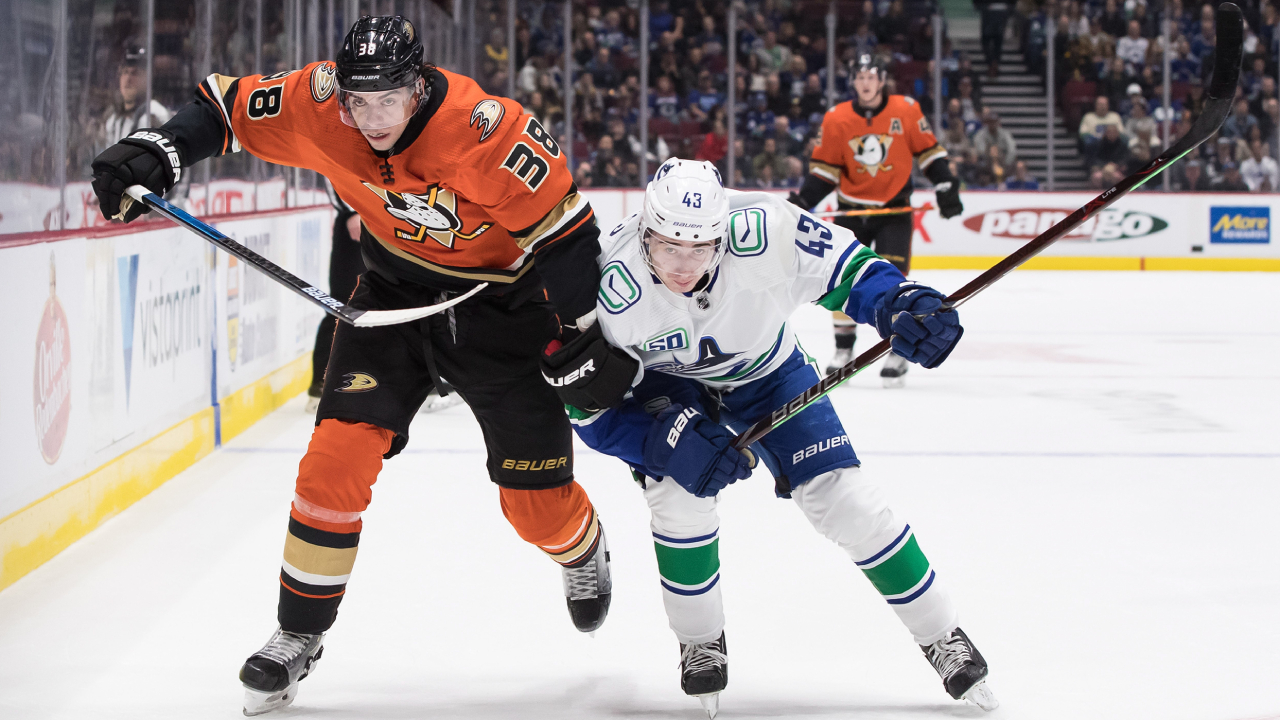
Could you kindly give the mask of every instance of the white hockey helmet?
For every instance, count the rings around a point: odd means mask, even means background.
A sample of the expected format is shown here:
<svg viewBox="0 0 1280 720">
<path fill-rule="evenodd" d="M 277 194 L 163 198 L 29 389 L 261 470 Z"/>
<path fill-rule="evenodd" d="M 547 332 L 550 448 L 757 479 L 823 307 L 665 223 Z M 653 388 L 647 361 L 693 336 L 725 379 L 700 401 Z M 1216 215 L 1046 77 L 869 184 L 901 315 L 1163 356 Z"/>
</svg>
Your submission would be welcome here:
<svg viewBox="0 0 1280 720">
<path fill-rule="evenodd" d="M 649 251 L 648 240 L 650 233 L 685 242 L 715 242 L 715 247 L 711 260 L 703 273 L 711 273 L 726 253 L 730 203 L 719 172 L 712 162 L 671 158 L 663 163 L 646 189 L 640 224 L 643 256 L 651 271 L 656 273 Z"/>
</svg>

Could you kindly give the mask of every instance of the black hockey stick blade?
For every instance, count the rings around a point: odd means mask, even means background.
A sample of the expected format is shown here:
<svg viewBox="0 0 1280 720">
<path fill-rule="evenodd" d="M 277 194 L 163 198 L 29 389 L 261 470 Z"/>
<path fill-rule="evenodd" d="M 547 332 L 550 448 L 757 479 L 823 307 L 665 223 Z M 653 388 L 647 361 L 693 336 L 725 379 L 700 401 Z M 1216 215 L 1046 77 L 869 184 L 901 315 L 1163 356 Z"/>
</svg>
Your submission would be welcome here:
<svg viewBox="0 0 1280 720">
<path fill-rule="evenodd" d="M 1202 113 L 1187 134 L 1141 169 L 1121 181 L 983 273 L 947 298 L 947 307 L 957 307 L 1071 232 L 1085 221 L 1153 178 L 1215 134 L 1229 115 L 1237 86 L 1243 50 L 1243 20 L 1241 11 L 1234 3 L 1226 2 L 1217 8 L 1216 44 L 1213 76 Z M 749 428 L 735 438 L 734 445 L 740 449 L 754 443 L 890 351 L 891 343 L 886 338 Z"/>
<path fill-rule="evenodd" d="M 304 281 L 209 225 L 139 185 L 126 188 L 127 197 L 122 198 L 122 213 L 127 212 L 132 201 L 143 202 L 152 209 L 262 272 L 277 282 L 341 320 L 357 327 L 375 327 L 409 322 L 441 312 L 465 300 L 486 287 L 488 283 L 482 283 L 466 293 L 436 305 L 397 310 L 363 310 L 352 308 L 318 288 Z"/>
</svg>

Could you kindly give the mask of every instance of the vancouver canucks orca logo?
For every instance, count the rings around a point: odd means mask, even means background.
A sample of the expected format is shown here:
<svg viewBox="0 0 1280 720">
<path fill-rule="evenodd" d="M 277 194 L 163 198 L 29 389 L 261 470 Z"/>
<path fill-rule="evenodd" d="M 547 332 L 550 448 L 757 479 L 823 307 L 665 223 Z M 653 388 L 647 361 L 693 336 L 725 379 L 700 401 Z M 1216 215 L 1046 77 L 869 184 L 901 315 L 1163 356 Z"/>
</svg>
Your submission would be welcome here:
<svg viewBox="0 0 1280 720">
<path fill-rule="evenodd" d="M 848 141 L 854 153 L 854 158 L 859 164 L 858 172 L 867 172 L 874 178 L 881 170 L 892 170 L 892 166 L 884 164 L 894 139 L 890 134 L 868 134 Z"/>
<path fill-rule="evenodd" d="M 479 142 L 483 142 L 496 130 L 505 114 L 505 110 L 501 103 L 493 99 L 486 99 L 476 105 L 470 117 L 469 126 L 479 128 L 481 133 Z"/>
<path fill-rule="evenodd" d="M 410 232 L 396 227 L 395 234 L 398 239 L 411 242 L 424 243 L 429 238 L 452 250 L 457 239 L 472 240 L 491 227 L 492 223 L 482 223 L 470 232 L 464 231 L 462 221 L 457 213 L 458 199 L 451 191 L 434 185 L 426 194 L 398 193 L 376 187 L 368 183 L 363 184 L 380 197 L 386 204 L 386 211 L 398 220 L 408 223 L 411 227 Z"/>
<path fill-rule="evenodd" d="M 739 361 L 735 366 L 725 371 L 721 371 L 721 366 L 735 361 L 742 353 L 724 353 L 713 336 L 703 336 L 698 343 L 698 360 L 690 363 L 668 362 L 647 366 L 647 370 L 677 374 L 704 374 L 709 370 L 715 370 L 717 375 L 732 375 L 737 373 L 741 368 L 747 364 L 746 360 Z"/>
</svg>

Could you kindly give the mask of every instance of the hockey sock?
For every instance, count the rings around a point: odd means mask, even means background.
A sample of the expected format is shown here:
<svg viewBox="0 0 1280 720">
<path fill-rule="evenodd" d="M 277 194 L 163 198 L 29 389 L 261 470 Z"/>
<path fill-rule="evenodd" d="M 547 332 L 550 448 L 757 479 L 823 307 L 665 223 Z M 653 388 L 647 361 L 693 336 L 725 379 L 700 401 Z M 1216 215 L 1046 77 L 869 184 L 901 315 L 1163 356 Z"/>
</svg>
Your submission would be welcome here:
<svg viewBox="0 0 1280 720">
<path fill-rule="evenodd" d="M 793 498 L 819 532 L 842 547 L 895 612 L 920 645 L 929 645 L 945 636 L 958 622 L 953 604 L 919 545 L 910 526 L 896 519 L 876 485 L 863 478 L 858 467 L 850 467 L 817 476 L 793 490 Z"/>
<path fill-rule="evenodd" d="M 837 350 L 846 349 L 852 349 L 854 345 L 856 337 L 856 322 L 841 312 L 833 312 L 833 321 L 834 337 Z"/>
<path fill-rule="evenodd" d="M 282 629 L 290 632 L 313 634 L 327 631 L 333 623 L 355 560 L 362 523 L 360 517 L 371 501 L 371 489 L 381 468 L 383 454 L 389 450 L 394 433 L 368 424 L 325 419 L 316 427 L 307 453 L 300 464 L 295 497 L 291 510 L 280 579 L 281 586 L 278 616 Z"/>
<path fill-rule="evenodd" d="M 557 488 L 532 490 L 500 488 L 500 497 L 503 513 L 522 539 L 536 546 L 558 563 L 567 567 L 574 567 L 588 561 L 595 550 L 600 536 L 599 521 L 592 505 L 584 490 L 575 481 Z"/>
<path fill-rule="evenodd" d="M 664 606 L 672 629 L 680 642 L 685 644 L 710 642 L 720 637 L 725 623 L 721 591 L 719 586 L 718 527 L 717 498 L 697 498 L 670 480 L 646 483 L 645 497 L 652 514 L 651 527 L 660 576 Z"/>
</svg>

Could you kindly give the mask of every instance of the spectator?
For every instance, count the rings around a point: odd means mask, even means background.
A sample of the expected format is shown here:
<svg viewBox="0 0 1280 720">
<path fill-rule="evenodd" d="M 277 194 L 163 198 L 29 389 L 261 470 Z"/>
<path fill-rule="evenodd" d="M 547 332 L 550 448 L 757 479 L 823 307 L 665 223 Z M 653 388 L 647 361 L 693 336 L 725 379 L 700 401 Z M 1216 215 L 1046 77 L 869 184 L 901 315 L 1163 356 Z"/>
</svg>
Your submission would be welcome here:
<svg viewBox="0 0 1280 720">
<path fill-rule="evenodd" d="M 766 94 L 762 92 L 756 92 L 751 95 L 749 107 L 744 123 L 747 135 L 757 141 L 761 138 L 773 127 L 775 116 L 768 108 Z"/>
<path fill-rule="evenodd" d="M 1128 148 L 1128 159 L 1125 171 L 1126 175 L 1131 175 L 1149 163 L 1153 155 L 1151 144 L 1135 138 L 1129 141 Z M 1154 182 L 1144 185 L 1141 189 L 1151 191 L 1156 189 Z"/>
<path fill-rule="evenodd" d="M 965 132 L 963 123 L 952 123 L 947 125 L 942 137 L 941 141 L 949 156 L 961 159 L 969 150 L 973 149 L 973 144 Z"/>
<path fill-rule="evenodd" d="M 1095 99 L 1095 109 L 1082 118 L 1078 134 L 1087 165 L 1093 165 L 1098 155 L 1098 147 L 1107 127 L 1113 126 L 1119 130 L 1122 126 L 1122 121 L 1119 115 L 1110 109 L 1110 104 L 1106 96 L 1100 96 Z"/>
<path fill-rule="evenodd" d="M 1274 98 L 1270 98 L 1264 101 L 1263 107 L 1264 111 L 1259 122 L 1259 128 L 1263 136 L 1270 138 L 1276 136 L 1277 128 L 1280 127 L 1280 99 Z"/>
<path fill-rule="evenodd" d="M 779 187 L 776 181 L 775 165 L 771 164 L 765 164 L 760 166 L 754 182 L 754 186 L 761 189 L 771 189 Z"/>
<path fill-rule="evenodd" d="M 1200 79 L 1202 71 L 1202 64 L 1199 58 L 1191 54 L 1188 40 L 1184 36 L 1179 36 L 1174 44 L 1174 56 L 1171 60 L 1170 69 L 1170 77 L 1173 82 L 1190 82 L 1193 78 Z"/>
<path fill-rule="evenodd" d="M 702 70 L 698 76 L 699 88 L 689 93 L 688 100 L 688 111 L 691 118 L 700 122 L 706 122 L 714 108 L 721 106 L 723 99 L 721 95 L 714 87 L 710 71 Z"/>
<path fill-rule="evenodd" d="M 1127 35 L 1119 38 L 1116 44 L 1116 57 L 1122 60 L 1131 66 L 1130 73 L 1144 67 L 1149 44 L 1149 40 L 1141 35 L 1141 23 L 1137 20 L 1130 20 L 1128 24 Z"/>
<path fill-rule="evenodd" d="M 785 157 L 778 153 L 775 138 L 769 137 L 764 139 L 762 151 L 753 158 L 751 165 L 754 176 L 758 178 L 765 178 L 764 169 L 769 168 L 770 183 L 774 178 L 785 177 L 786 173 Z M 771 183 L 766 187 L 772 187 Z"/>
<path fill-rule="evenodd" d="M 785 116 L 775 116 L 773 127 L 769 129 L 775 141 L 778 152 L 788 156 L 797 154 L 800 150 L 803 143 L 803 137 L 797 138 L 791 130 L 789 117 Z"/>
<path fill-rule="evenodd" d="M 781 182 L 781 187 L 799 189 L 803 183 L 805 172 L 804 163 L 797 157 L 790 156 L 786 158 L 787 175 Z"/>
<path fill-rule="evenodd" d="M 804 91 L 800 98 L 799 106 L 801 114 L 806 118 L 815 113 L 820 114 L 826 112 L 827 106 L 825 92 L 818 74 L 812 72 L 806 78 Z"/>
<path fill-rule="evenodd" d="M 1195 159 L 1180 163 L 1183 167 L 1181 182 L 1176 183 L 1178 190 L 1189 192 L 1205 192 L 1210 190 L 1210 181 L 1203 171 L 1203 162 Z"/>
<path fill-rule="evenodd" d="M 1123 105 L 1128 96 L 1128 88 L 1132 83 L 1133 77 L 1127 70 L 1127 65 L 1123 59 L 1116 57 L 1110 60 L 1106 66 L 1105 74 L 1099 76 L 1098 89 L 1099 94 L 1106 97 L 1111 107 L 1118 109 Z"/>
<path fill-rule="evenodd" d="M 763 71 L 776 73 L 781 71 L 790 64 L 791 52 L 786 46 L 778 44 L 776 32 L 769 30 L 764 35 L 763 44 L 755 50 L 755 55 L 760 61 L 760 66 Z"/>
<path fill-rule="evenodd" d="M 961 114 L 965 124 L 967 133 L 972 134 L 980 124 L 980 105 L 973 93 L 973 83 L 972 78 L 965 76 L 960 78 L 959 89 L 959 96 L 951 102 L 959 102 Z"/>
<path fill-rule="evenodd" d="M 1267 99 L 1276 98 L 1276 80 L 1269 75 L 1263 77 L 1259 85 L 1258 92 L 1249 98 L 1249 110 L 1252 115 L 1259 118 L 1265 114 L 1264 105 Z"/>
<path fill-rule="evenodd" d="M 877 21 L 876 34 L 880 43 L 891 44 L 905 46 L 909 35 L 911 19 L 906 10 L 904 0 L 891 0 L 887 13 Z"/>
<path fill-rule="evenodd" d="M 1157 131 L 1156 121 L 1147 114 L 1147 101 L 1139 94 L 1133 97 L 1130 116 L 1124 123 L 1124 131 L 1131 139 L 1137 137 L 1145 131 L 1146 137 L 1154 137 Z M 1136 84 L 1132 87 L 1137 88 Z"/>
<path fill-rule="evenodd" d="M 712 131 L 706 134 L 695 156 L 695 160 L 709 161 L 718 165 L 727 154 L 728 146 L 727 129 L 722 116 L 718 116 Z"/>
<path fill-rule="evenodd" d="M 1117 38 L 1126 34 L 1127 26 L 1122 8 L 1117 0 L 1106 0 L 1104 11 L 1099 17 L 1100 28 L 1104 33 Z"/>
<path fill-rule="evenodd" d="M 705 56 L 718 56 L 724 52 L 724 37 L 717 32 L 716 18 L 709 13 L 702 16 L 702 30 L 693 40 L 693 44 L 702 48 Z"/>
<path fill-rule="evenodd" d="M 1241 95 L 1236 101 L 1232 115 L 1226 120 L 1221 129 L 1221 136 L 1228 138 L 1247 138 L 1251 129 L 1258 126 L 1258 120 L 1249 113 L 1249 104 L 1247 99 Z"/>
<path fill-rule="evenodd" d="M 1106 124 L 1102 137 L 1098 141 L 1093 161 L 1100 164 L 1113 164 L 1119 167 L 1125 167 L 1129 159 L 1128 141 L 1121 133 L 1120 124 Z"/>
<path fill-rule="evenodd" d="M 979 154 L 981 160 L 979 173 L 990 176 L 989 180 L 984 179 L 983 186 L 998 189 L 1007 175 L 1007 166 L 1001 155 L 999 148 L 995 145 L 989 145 L 985 154 Z"/>
<path fill-rule="evenodd" d="M 973 0 L 973 4 L 980 14 L 981 18 L 981 26 L 980 33 L 983 52 L 988 66 L 987 76 L 994 78 L 999 76 L 999 64 L 1001 59 L 1005 31 L 1010 12 L 1010 3 L 1000 0 Z"/>
<path fill-rule="evenodd" d="M 1029 175 L 1026 163 L 1022 160 L 1018 160 L 1015 164 L 1014 177 L 1005 181 L 1000 189 L 1014 191 L 1038 191 L 1040 186 L 1037 180 Z"/>
<path fill-rule="evenodd" d="M 989 149 L 993 147 L 997 148 L 1001 165 L 1008 165 L 1017 161 L 1017 149 L 1015 140 L 1009 131 L 1001 127 L 1000 117 L 996 112 L 989 109 L 984 109 L 983 126 L 973 137 L 973 144 L 980 157 L 990 157 Z"/>
<path fill-rule="evenodd" d="M 674 84 L 671 77 L 666 75 L 660 75 L 657 80 L 657 89 L 649 96 L 649 103 L 652 116 L 664 119 L 674 123 L 679 121 L 683 106 L 680 98 L 675 91 Z"/>
<path fill-rule="evenodd" d="M 1250 144 L 1250 157 L 1240 164 L 1240 173 L 1251 192 L 1276 192 L 1280 187 L 1280 166 L 1277 161 L 1269 156 L 1269 147 L 1259 139 L 1255 139 Z"/>
<path fill-rule="evenodd" d="M 765 93 L 767 100 L 768 109 L 775 115 L 784 115 L 788 112 L 791 102 L 790 94 L 782 88 L 781 82 L 778 73 L 769 73 L 766 77 Z"/>
<path fill-rule="evenodd" d="M 594 86 L 607 90 L 611 90 L 617 88 L 621 81 L 620 74 L 612 62 L 610 49 L 606 47 L 599 47 L 594 58 L 586 66 L 586 70 L 593 75 Z"/>
<path fill-rule="evenodd" d="M 864 21 L 860 22 L 854 35 L 849 37 L 846 41 L 848 47 L 852 50 L 855 57 L 865 54 L 874 54 L 877 44 L 877 39 L 864 17 Z"/>
<path fill-rule="evenodd" d="M 1241 176 L 1239 169 L 1235 162 L 1228 161 L 1222 164 L 1222 175 L 1211 184 L 1211 190 L 1217 192 L 1249 192 L 1250 189 Z"/>
<path fill-rule="evenodd" d="M 1135 106 L 1141 105 L 1144 111 L 1149 110 L 1149 104 L 1143 90 L 1142 86 L 1137 83 L 1130 83 L 1125 90 L 1125 97 L 1121 104 L 1115 108 L 1125 117 L 1131 117 Z"/>
</svg>

